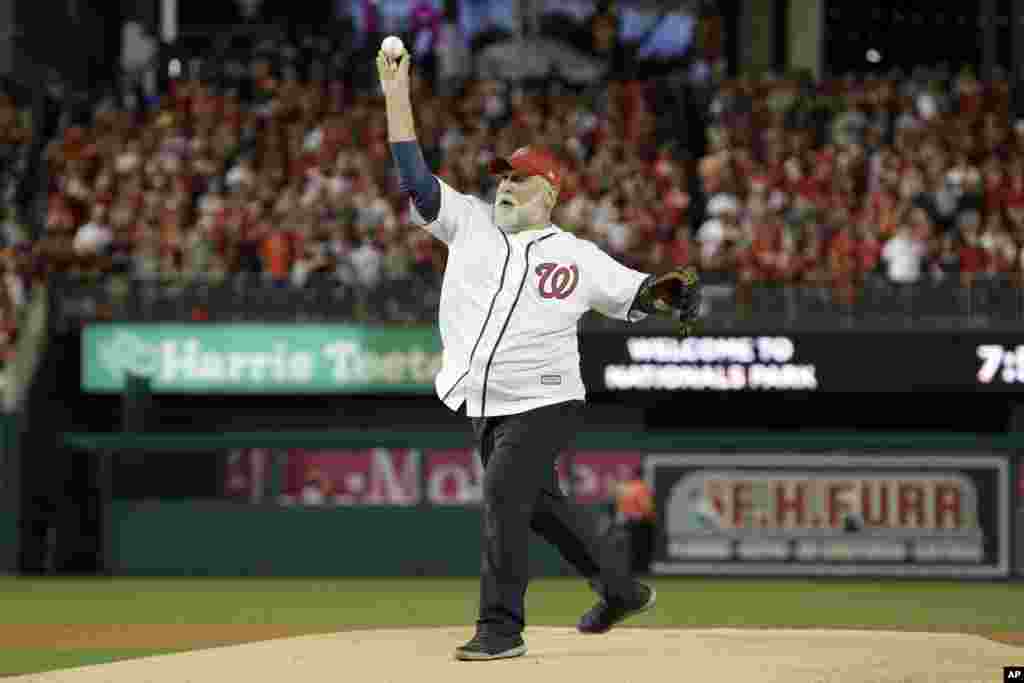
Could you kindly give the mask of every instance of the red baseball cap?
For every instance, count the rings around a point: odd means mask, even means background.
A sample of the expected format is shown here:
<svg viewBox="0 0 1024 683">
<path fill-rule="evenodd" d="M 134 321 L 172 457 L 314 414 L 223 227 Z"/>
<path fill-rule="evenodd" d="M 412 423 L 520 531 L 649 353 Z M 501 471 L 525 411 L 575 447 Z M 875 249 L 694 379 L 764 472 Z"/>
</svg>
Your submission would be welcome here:
<svg viewBox="0 0 1024 683">
<path fill-rule="evenodd" d="M 498 174 L 514 170 L 529 176 L 539 175 L 549 181 L 556 189 L 561 188 L 563 172 L 560 162 L 550 151 L 542 147 L 526 146 L 518 149 L 507 158 L 497 157 L 489 163 L 489 170 L 491 174 Z"/>
</svg>

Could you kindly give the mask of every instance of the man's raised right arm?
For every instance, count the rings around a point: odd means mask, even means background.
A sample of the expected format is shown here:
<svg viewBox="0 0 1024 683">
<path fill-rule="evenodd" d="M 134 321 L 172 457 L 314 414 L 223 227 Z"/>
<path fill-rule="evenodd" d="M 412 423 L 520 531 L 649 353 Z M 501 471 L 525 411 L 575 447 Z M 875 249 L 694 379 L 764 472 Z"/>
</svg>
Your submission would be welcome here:
<svg viewBox="0 0 1024 683">
<path fill-rule="evenodd" d="M 385 100 L 389 141 L 392 154 L 398 169 L 401 189 L 409 194 L 416 211 L 426 224 L 430 224 L 438 218 L 441 206 L 441 189 L 439 181 L 428 168 L 416 135 L 410 95 L 409 78 L 410 55 L 405 51 L 397 61 L 380 51 L 377 58 L 378 71 Z"/>
</svg>

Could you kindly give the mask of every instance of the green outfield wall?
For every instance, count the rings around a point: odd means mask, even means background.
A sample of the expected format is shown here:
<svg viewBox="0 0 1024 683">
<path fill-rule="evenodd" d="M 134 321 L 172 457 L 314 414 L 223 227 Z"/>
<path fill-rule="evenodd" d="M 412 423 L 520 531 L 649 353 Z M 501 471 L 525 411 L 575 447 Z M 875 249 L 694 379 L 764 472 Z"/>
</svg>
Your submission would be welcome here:
<svg viewBox="0 0 1024 683">
<path fill-rule="evenodd" d="M 0 573 L 13 572 L 16 568 L 18 549 L 18 478 L 16 464 L 16 424 L 14 415 L 0 415 Z"/>
<path fill-rule="evenodd" d="M 660 544 L 655 573 L 883 576 L 930 576 L 948 578 L 1007 578 L 1013 573 L 1017 498 L 1015 457 L 1023 437 L 974 434 L 767 433 L 580 434 L 575 447 L 616 452 L 626 449 L 643 458 L 646 475 L 654 489 L 659 528 L 671 542 Z M 480 567 L 480 508 L 473 504 L 437 504 L 422 496 L 411 496 L 406 504 L 311 506 L 201 498 L 132 500 L 113 496 L 104 513 L 103 567 L 113 575 L 229 576 L 476 576 Z M 133 452 L 165 453 L 167 457 L 188 457 L 189 451 L 249 447 L 327 449 L 448 448 L 465 446 L 465 434 L 354 431 L 193 434 L 64 434 L 67 445 L 113 458 Z M 553 548 L 534 536 L 530 560 L 534 577 L 572 574 Z M 711 541 L 732 549 L 713 563 L 700 558 Z M 758 556 L 767 540 L 773 542 L 771 558 Z M 843 497 L 851 491 L 858 492 L 854 503 Z"/>
<path fill-rule="evenodd" d="M 332 509 L 263 507 L 218 502 L 174 501 L 146 502 L 116 500 L 111 503 L 108 521 L 108 557 L 110 572 L 120 575 L 212 576 L 478 576 L 481 558 L 479 509 L 459 507 L 423 509 L 415 507 L 336 508 Z M 531 571 L 535 576 L 556 576 L 569 572 L 556 552 L 536 536 L 530 549 Z"/>
</svg>

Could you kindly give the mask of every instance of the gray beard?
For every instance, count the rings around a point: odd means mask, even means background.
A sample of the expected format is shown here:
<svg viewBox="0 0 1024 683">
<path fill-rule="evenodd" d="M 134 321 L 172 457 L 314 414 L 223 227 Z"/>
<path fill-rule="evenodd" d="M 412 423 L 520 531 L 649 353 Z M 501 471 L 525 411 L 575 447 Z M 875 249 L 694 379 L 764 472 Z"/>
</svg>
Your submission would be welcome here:
<svg viewBox="0 0 1024 683">
<path fill-rule="evenodd" d="M 524 205 L 508 208 L 495 204 L 493 212 L 493 219 L 496 225 L 503 231 L 507 233 L 516 233 L 524 230 L 547 227 L 550 222 L 550 214 L 538 196 Z"/>
</svg>

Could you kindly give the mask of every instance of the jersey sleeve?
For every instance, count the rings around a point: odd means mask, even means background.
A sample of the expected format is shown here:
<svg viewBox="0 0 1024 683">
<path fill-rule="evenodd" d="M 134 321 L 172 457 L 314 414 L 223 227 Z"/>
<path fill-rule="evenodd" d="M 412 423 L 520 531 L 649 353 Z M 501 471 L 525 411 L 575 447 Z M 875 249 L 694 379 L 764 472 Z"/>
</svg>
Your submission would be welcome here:
<svg viewBox="0 0 1024 683">
<path fill-rule="evenodd" d="M 440 208 L 436 219 L 429 222 L 424 219 L 416 208 L 415 204 L 410 200 L 410 215 L 413 222 L 423 228 L 442 241 L 449 245 L 455 241 L 463 228 L 477 209 L 472 196 L 460 193 L 438 177 L 441 193 Z"/>
<path fill-rule="evenodd" d="M 590 308 L 610 318 L 635 322 L 647 317 L 646 313 L 631 309 L 641 284 L 647 279 L 649 274 L 634 270 L 620 263 L 591 242 L 580 240 L 583 244 L 583 260 L 581 264 L 587 275 L 587 300 Z"/>
</svg>

